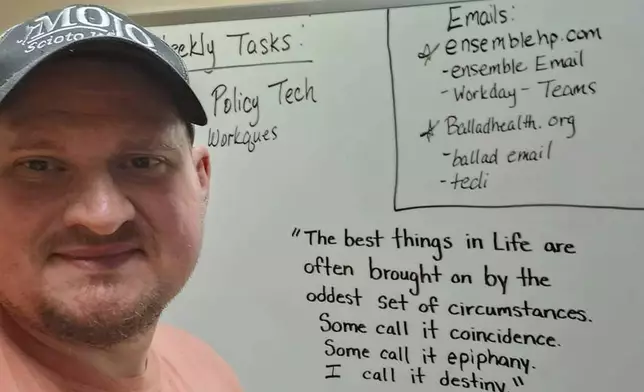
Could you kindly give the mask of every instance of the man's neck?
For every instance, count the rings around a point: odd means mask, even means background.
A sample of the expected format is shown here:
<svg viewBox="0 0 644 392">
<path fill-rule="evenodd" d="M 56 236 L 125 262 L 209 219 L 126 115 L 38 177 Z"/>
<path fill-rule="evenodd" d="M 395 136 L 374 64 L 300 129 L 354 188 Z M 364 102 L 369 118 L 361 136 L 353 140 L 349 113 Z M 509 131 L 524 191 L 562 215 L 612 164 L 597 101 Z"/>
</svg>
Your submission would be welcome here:
<svg viewBox="0 0 644 392">
<path fill-rule="evenodd" d="M 154 328 L 145 334 L 136 339 L 113 346 L 108 349 L 101 349 L 78 344 L 72 344 L 61 341 L 29 327 L 12 317 L 0 307 L 0 330 L 18 347 L 36 360 L 55 361 L 57 357 L 61 360 L 72 361 L 80 366 L 91 368 L 103 377 L 116 380 L 138 377 L 145 373 L 148 361 L 148 354 L 154 334 Z M 53 365 L 45 362 L 44 366 Z"/>
</svg>

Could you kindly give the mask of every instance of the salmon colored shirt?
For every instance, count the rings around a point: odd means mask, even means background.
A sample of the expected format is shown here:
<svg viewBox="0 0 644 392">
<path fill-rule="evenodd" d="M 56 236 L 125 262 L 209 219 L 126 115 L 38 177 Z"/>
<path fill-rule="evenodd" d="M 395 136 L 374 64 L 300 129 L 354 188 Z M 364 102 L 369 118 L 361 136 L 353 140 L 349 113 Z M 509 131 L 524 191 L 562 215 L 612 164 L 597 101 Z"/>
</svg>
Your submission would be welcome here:
<svg viewBox="0 0 644 392">
<path fill-rule="evenodd" d="M 0 308 L 0 392 L 242 392 L 242 389 L 230 367 L 207 345 L 183 331 L 167 326 L 160 326 L 157 330 L 149 355 L 145 373 L 139 377 L 120 380 L 108 379 L 84 365 L 51 350 L 26 337 L 14 336 L 10 339 L 3 325 L 2 312 Z M 15 339 L 21 339 L 20 347 L 16 344 Z"/>
</svg>

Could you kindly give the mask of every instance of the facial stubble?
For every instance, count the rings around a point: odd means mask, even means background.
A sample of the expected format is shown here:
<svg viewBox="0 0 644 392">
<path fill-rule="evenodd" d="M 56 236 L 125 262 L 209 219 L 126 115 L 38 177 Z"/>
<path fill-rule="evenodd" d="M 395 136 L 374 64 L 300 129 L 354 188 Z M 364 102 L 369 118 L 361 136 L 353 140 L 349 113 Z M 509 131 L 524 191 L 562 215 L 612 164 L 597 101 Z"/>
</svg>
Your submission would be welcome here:
<svg viewBox="0 0 644 392">
<path fill-rule="evenodd" d="M 174 296 L 173 290 L 168 284 L 159 283 L 156 287 L 143 294 L 132 304 L 115 303 L 100 309 L 88 309 L 78 308 L 74 311 L 69 309 L 65 304 L 51 297 L 42 298 L 38 307 L 39 323 L 43 332 L 60 340 L 74 344 L 79 344 L 101 349 L 107 349 L 115 345 L 134 339 L 147 332 L 156 325 L 162 313 Z"/>
</svg>

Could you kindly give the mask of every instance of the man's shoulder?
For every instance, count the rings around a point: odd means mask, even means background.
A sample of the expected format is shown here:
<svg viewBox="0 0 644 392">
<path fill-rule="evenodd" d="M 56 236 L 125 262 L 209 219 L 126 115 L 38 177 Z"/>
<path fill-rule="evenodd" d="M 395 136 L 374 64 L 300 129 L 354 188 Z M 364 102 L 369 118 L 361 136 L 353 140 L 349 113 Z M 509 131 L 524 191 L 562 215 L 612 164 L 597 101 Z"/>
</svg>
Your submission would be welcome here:
<svg viewBox="0 0 644 392">
<path fill-rule="evenodd" d="M 159 325 L 156 331 L 152 348 L 158 356 L 164 368 L 173 373 L 171 376 L 182 379 L 188 379 L 192 382 L 198 380 L 209 384 L 209 390 L 225 392 L 241 392 L 242 389 L 233 370 L 215 350 L 202 340 L 182 329 L 168 325 Z"/>
</svg>

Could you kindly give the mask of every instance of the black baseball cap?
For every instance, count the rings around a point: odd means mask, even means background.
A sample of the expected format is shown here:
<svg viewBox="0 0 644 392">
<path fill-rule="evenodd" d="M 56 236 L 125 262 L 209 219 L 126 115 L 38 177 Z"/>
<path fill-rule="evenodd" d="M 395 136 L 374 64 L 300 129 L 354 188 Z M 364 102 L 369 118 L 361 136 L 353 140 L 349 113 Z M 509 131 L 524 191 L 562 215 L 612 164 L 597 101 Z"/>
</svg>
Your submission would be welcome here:
<svg viewBox="0 0 644 392">
<path fill-rule="evenodd" d="M 198 125 L 206 125 L 207 119 L 203 106 L 190 86 L 188 70 L 181 57 L 161 39 L 143 27 L 135 23 L 127 16 L 100 5 L 83 5 L 77 4 L 44 13 L 12 27 L 0 35 L 0 104 L 20 83 L 32 71 L 45 61 L 56 57 L 79 53 L 86 53 L 135 61 L 146 70 L 159 77 L 160 82 L 169 89 L 180 114 L 187 123 Z"/>
</svg>

